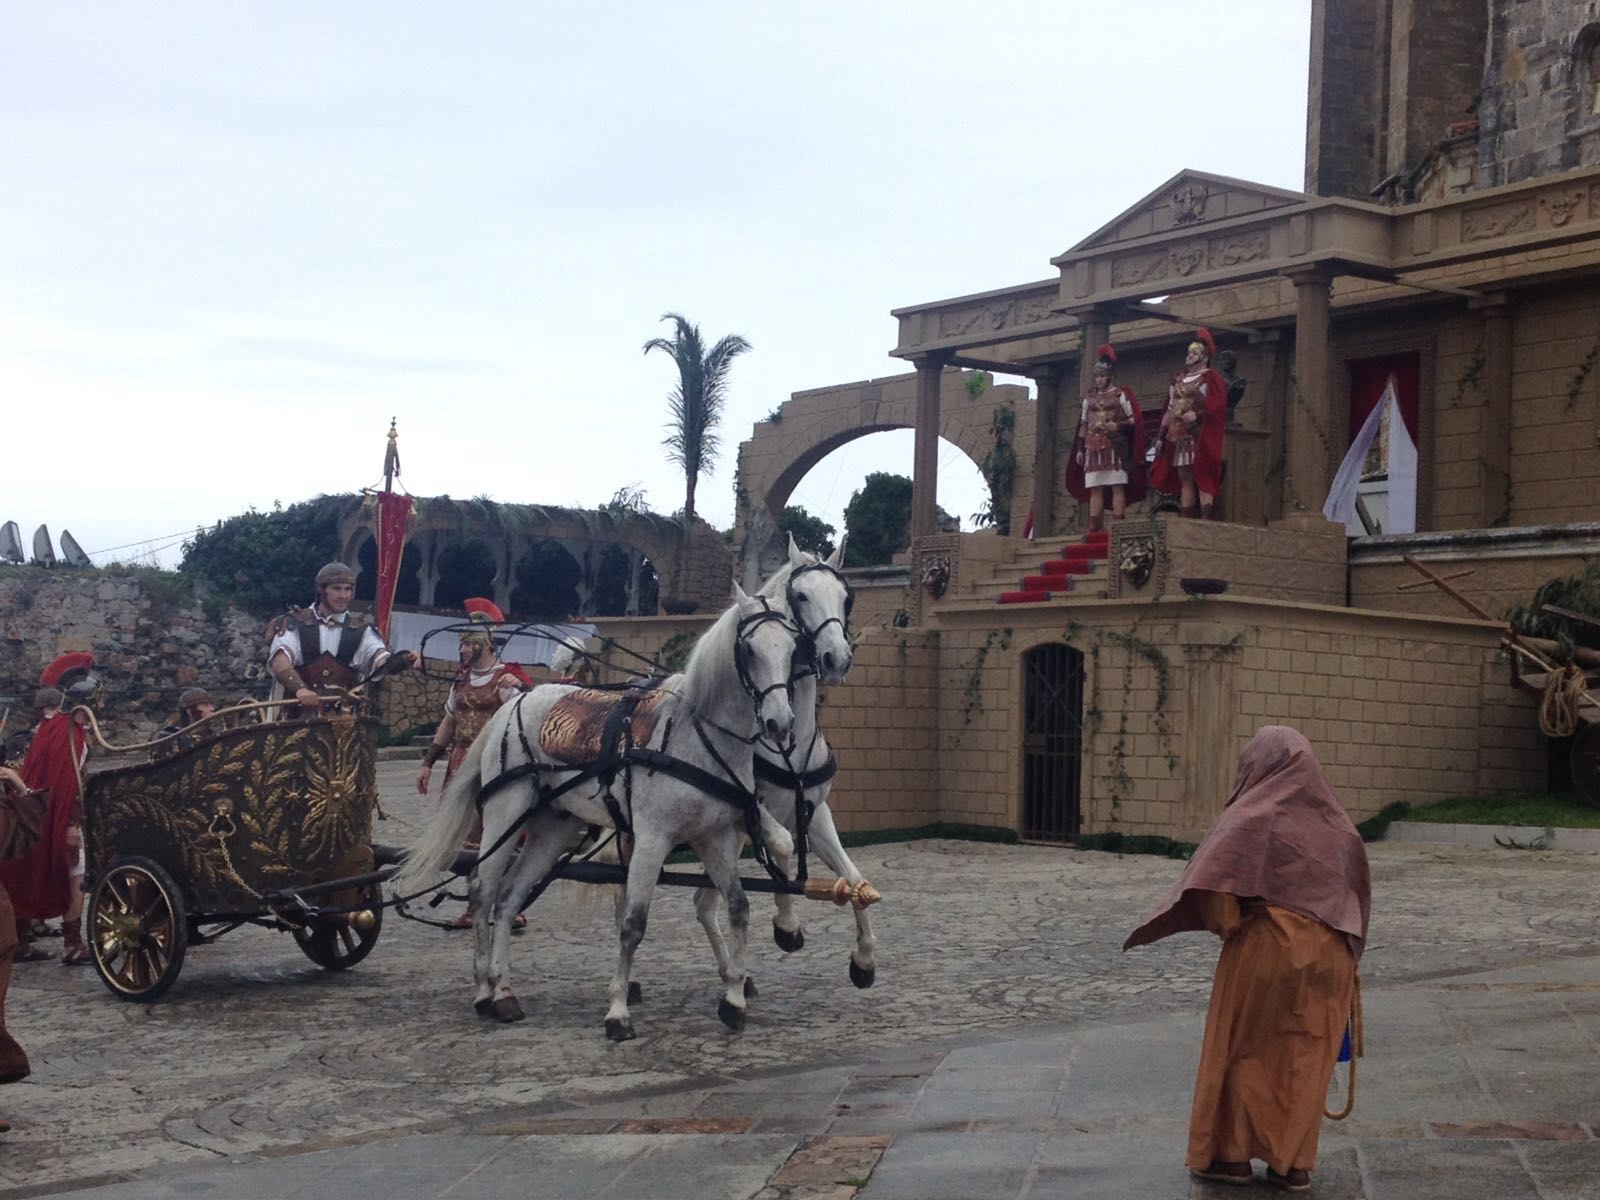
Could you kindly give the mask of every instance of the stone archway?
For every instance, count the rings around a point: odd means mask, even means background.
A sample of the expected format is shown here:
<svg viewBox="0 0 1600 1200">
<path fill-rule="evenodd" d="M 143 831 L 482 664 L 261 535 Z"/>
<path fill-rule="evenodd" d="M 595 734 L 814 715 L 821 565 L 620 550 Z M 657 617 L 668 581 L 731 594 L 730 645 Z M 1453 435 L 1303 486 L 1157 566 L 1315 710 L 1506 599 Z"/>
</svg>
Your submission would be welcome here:
<svg viewBox="0 0 1600 1200">
<path fill-rule="evenodd" d="M 775 414 L 778 419 L 757 423 L 751 438 L 740 445 L 735 544 L 743 544 L 755 510 L 763 507 L 775 522 L 804 476 L 830 453 L 856 439 L 889 430 L 916 428 L 917 380 L 915 373 L 795 393 Z M 948 369 L 941 377 L 939 436 L 962 450 L 978 466 L 995 446 L 991 429 L 995 407 L 1008 404 L 1017 411 L 1013 442 L 1017 468 L 1012 487 L 1012 512 L 1026 513 L 1032 490 L 1031 469 L 1035 406 L 1024 385 L 990 385 L 975 397 L 966 389 L 967 373 Z"/>
</svg>

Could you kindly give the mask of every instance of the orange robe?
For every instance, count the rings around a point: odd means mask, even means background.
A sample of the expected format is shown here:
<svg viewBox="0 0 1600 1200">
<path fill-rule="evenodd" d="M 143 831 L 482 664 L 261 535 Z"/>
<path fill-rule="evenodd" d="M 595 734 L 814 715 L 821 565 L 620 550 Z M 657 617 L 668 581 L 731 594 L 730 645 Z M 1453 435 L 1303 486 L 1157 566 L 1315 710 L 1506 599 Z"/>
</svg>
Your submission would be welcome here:
<svg viewBox="0 0 1600 1200">
<path fill-rule="evenodd" d="M 1241 1162 L 1261 1158 L 1277 1173 L 1314 1168 L 1328 1088 L 1350 1012 L 1356 964 L 1345 935 L 1312 918 L 1256 900 L 1241 900 L 1226 893 L 1204 893 L 1202 906 L 1206 927 L 1224 939 L 1211 996 L 1191 1117 L 1187 1165 L 1201 1171 L 1214 1161 Z"/>
</svg>

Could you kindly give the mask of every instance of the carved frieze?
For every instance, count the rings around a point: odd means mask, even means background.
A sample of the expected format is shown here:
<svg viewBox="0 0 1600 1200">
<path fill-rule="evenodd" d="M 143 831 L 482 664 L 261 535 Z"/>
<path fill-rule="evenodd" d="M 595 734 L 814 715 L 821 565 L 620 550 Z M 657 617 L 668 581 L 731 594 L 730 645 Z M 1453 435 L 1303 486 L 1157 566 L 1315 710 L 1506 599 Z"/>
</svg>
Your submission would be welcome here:
<svg viewBox="0 0 1600 1200">
<path fill-rule="evenodd" d="M 939 312 L 938 335 L 941 339 L 976 333 L 981 334 L 1041 323 L 1059 317 L 1052 307 L 1057 299 L 1057 293 L 1053 291 L 1047 294 L 1001 298 Z"/>
<path fill-rule="evenodd" d="M 1487 240 L 1533 230 L 1536 225 L 1536 209 L 1533 200 L 1529 199 L 1468 210 L 1462 213 L 1462 241 L 1467 242 Z"/>
<path fill-rule="evenodd" d="M 1551 194 L 1541 197 L 1541 205 L 1553 227 L 1564 227 L 1572 218 L 1585 197 L 1583 191 L 1571 190 Z"/>
<path fill-rule="evenodd" d="M 1211 269 L 1220 269 L 1253 261 L 1266 257 L 1268 250 L 1268 238 L 1265 232 L 1256 232 L 1225 238 L 1213 239 L 1208 246 L 1208 264 Z"/>
<path fill-rule="evenodd" d="M 1112 287 L 1136 286 L 1174 277 L 1187 277 L 1202 269 L 1208 271 L 1224 269 L 1267 257 L 1269 250 L 1269 238 L 1265 232 L 1251 232 L 1204 240 L 1186 240 L 1157 251 L 1126 255 L 1113 261 L 1111 275 Z"/>
</svg>

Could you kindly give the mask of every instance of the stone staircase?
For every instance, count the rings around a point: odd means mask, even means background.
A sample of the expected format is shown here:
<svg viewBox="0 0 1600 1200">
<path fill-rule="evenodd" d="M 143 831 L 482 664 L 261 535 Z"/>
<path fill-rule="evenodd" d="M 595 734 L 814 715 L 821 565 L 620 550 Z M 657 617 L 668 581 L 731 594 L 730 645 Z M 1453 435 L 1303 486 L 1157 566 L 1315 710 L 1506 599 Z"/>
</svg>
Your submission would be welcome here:
<svg viewBox="0 0 1600 1200">
<path fill-rule="evenodd" d="M 1106 531 L 1085 534 L 1081 540 L 1053 539 L 1029 544 L 1004 562 L 974 563 L 966 571 L 962 589 L 974 600 L 985 600 L 1002 604 L 1038 603 L 1073 595 L 1099 598 L 1104 596 L 1108 570 L 1109 539 Z"/>
</svg>

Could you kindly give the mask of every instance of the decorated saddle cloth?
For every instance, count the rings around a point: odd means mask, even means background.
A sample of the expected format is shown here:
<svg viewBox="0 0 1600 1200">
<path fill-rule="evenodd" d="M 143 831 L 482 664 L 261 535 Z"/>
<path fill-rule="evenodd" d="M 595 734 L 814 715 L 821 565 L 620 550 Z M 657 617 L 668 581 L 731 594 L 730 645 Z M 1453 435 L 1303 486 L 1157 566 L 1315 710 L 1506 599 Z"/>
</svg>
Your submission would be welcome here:
<svg viewBox="0 0 1600 1200">
<path fill-rule="evenodd" d="M 621 736 L 624 725 L 630 726 L 632 745 L 645 745 L 650 741 L 659 719 L 662 703 L 669 694 L 660 690 L 619 692 L 583 688 L 575 690 L 555 703 L 541 725 L 538 741 L 542 749 L 554 759 L 571 766 L 593 766 L 612 758 L 621 752 Z"/>
</svg>

